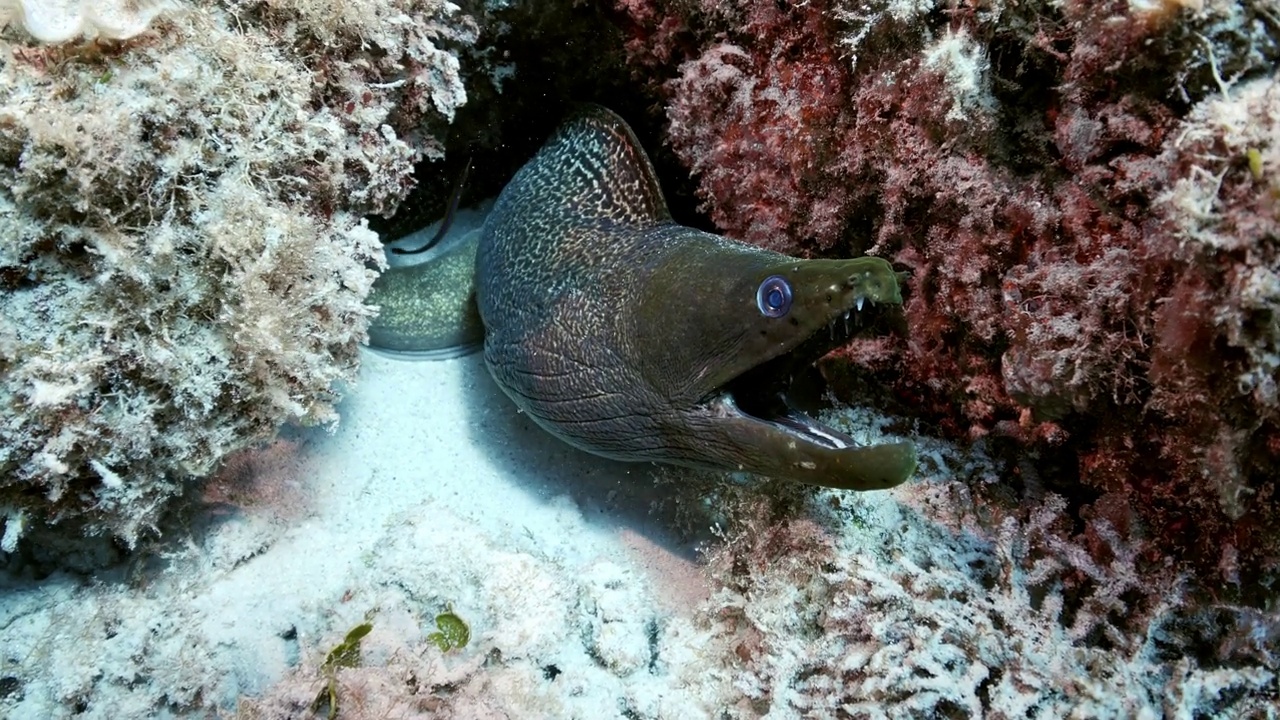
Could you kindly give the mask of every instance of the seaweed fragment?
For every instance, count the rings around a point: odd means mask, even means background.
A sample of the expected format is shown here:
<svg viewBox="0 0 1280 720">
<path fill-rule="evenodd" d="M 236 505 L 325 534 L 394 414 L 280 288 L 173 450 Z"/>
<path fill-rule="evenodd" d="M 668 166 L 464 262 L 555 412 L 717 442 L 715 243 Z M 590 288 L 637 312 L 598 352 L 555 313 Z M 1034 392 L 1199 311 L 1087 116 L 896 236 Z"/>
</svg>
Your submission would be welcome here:
<svg viewBox="0 0 1280 720">
<path fill-rule="evenodd" d="M 1253 179 L 1256 181 L 1263 179 L 1263 160 L 1260 149 L 1253 147 L 1249 147 L 1246 151 L 1246 156 L 1250 172 Z"/>
<path fill-rule="evenodd" d="M 454 613 L 451 602 L 445 612 L 438 614 L 435 619 L 438 631 L 429 634 L 427 638 L 443 652 L 464 648 L 470 640 L 470 627 L 461 617 Z"/>
<path fill-rule="evenodd" d="M 318 712 L 323 706 L 328 708 L 327 716 L 329 720 L 335 720 L 339 711 L 337 687 L 337 671 L 339 667 L 353 668 L 358 665 L 360 657 L 360 646 L 362 639 L 372 630 L 372 623 L 364 622 L 352 628 L 340 643 L 330 650 L 321 666 L 321 671 L 324 677 L 325 683 L 310 706 L 311 712 Z"/>
</svg>

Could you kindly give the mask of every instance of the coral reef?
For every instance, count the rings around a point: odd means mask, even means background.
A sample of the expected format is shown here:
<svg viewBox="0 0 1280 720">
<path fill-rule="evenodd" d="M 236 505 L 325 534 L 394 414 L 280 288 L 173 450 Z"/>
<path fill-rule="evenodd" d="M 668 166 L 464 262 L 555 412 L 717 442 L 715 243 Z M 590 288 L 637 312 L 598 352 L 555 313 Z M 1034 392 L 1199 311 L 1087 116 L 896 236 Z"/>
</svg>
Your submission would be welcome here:
<svg viewBox="0 0 1280 720">
<path fill-rule="evenodd" d="M 336 382 L 350 378 L 372 309 L 363 303 L 381 259 L 377 237 L 360 216 L 391 212 L 411 186 L 414 161 L 441 152 L 436 137 L 466 99 L 455 49 L 473 42 L 478 28 L 457 7 L 442 0 L 387 3 L 298 0 L 282 2 L 231 2 L 165 11 L 147 32 L 120 43 L 40 45 L 11 25 L 0 37 L 0 356 L 0 515 L 5 518 L 4 550 L 12 552 L 21 534 L 48 523 L 134 543 L 188 479 L 205 474 L 230 452 L 271 436 L 283 422 L 333 423 Z"/>
<path fill-rule="evenodd" d="M 1280 19 L 1268 3 L 874 3 L 678 2 L 619 0 L 616 4 L 633 64 L 659 80 L 650 89 L 665 105 L 671 147 L 699 177 L 699 193 L 714 222 L 733 235 L 776 249 L 821 254 L 871 253 L 888 257 L 911 271 L 902 338 L 854 345 L 826 361 L 826 370 L 844 397 L 876 395 L 908 407 L 942 434 L 1037 454 L 1004 487 L 1033 499 L 1045 485 L 1063 493 L 1082 520 L 1108 522 L 1151 554 L 1194 561 L 1203 576 L 1262 603 L 1264 584 L 1280 570 L 1280 543 L 1268 529 L 1280 521 L 1274 483 L 1280 468 L 1280 404 L 1277 400 L 1277 147 L 1280 143 L 1280 90 L 1273 69 L 1280 56 Z"/>
<path fill-rule="evenodd" d="M 1112 557 L 1098 564 L 1080 542 L 1063 539 L 1065 501 L 1050 495 L 1025 521 L 1006 516 L 989 523 L 975 520 L 984 510 L 963 484 L 933 480 L 884 495 L 847 496 L 825 492 L 791 511 L 757 497 L 740 500 L 724 545 L 712 553 L 711 570 L 721 587 L 703 610 L 713 642 L 734 648 L 734 687 L 751 702 L 737 717 L 935 718 L 940 717 L 1052 718 L 1137 717 L 1275 717 L 1276 664 L 1237 653 L 1231 657 L 1204 657 L 1198 628 L 1213 629 L 1217 618 L 1189 608 L 1176 573 L 1144 571 L 1138 549 L 1101 522 L 1095 528 Z"/>
</svg>

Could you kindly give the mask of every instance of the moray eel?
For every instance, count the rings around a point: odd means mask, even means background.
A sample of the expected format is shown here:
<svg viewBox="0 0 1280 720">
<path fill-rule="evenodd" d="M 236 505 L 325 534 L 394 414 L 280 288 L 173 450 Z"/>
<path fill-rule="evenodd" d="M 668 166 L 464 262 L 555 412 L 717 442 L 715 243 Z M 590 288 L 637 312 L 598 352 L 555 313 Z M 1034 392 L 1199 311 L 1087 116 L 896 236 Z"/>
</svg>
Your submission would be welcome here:
<svg viewBox="0 0 1280 720">
<path fill-rule="evenodd" d="M 473 231 L 452 242 L 441 244 L 433 255 L 424 256 L 423 263 L 389 268 L 376 281 L 368 302 L 383 308 L 368 329 L 370 347 L 387 354 L 425 359 L 438 359 L 460 355 L 479 348 L 484 336 L 479 313 L 475 303 L 475 257 L 480 231 Z"/>
<path fill-rule="evenodd" d="M 916 453 L 910 442 L 865 446 L 796 410 L 786 399 L 792 368 L 808 365 L 847 339 L 848 322 L 876 303 L 901 304 L 897 275 L 885 260 L 873 257 L 807 260 L 775 253 L 674 223 L 649 160 L 626 122 L 608 110 L 590 105 L 571 117 L 503 189 L 481 231 L 457 247 L 453 271 L 441 274 L 432 263 L 390 271 L 377 283 L 371 301 L 382 309 L 369 334 L 372 346 L 404 352 L 431 351 L 450 339 L 483 340 L 484 359 L 490 374 L 515 404 L 545 430 L 579 449 L 617 460 L 657 462 L 728 471 L 743 471 L 830 487 L 861 490 L 890 488 L 907 480 L 916 468 Z M 462 278 L 457 270 L 474 255 L 474 278 Z M 468 315 L 473 298 L 480 317 Z M 452 301 L 431 294 L 452 291 Z"/>
</svg>

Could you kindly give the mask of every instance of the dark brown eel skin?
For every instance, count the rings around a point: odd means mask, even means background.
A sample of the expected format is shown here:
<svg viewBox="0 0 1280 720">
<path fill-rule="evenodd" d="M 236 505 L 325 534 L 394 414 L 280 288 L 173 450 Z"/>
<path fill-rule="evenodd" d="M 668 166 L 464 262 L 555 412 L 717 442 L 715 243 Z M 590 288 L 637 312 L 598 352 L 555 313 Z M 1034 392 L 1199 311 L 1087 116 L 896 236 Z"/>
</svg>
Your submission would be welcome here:
<svg viewBox="0 0 1280 720">
<path fill-rule="evenodd" d="M 568 119 L 502 191 L 483 227 L 435 262 L 386 272 L 369 300 L 382 308 L 370 331 L 370 345 L 396 353 L 430 353 L 483 340 L 485 364 L 500 388 L 541 427 L 569 444 L 595 454 L 624 461 L 649 461 L 728 471 L 743 471 L 830 487 L 861 490 L 890 488 L 910 478 L 917 464 L 912 443 L 862 444 L 798 411 L 786 399 L 792 373 L 847 339 L 850 322 L 857 327 L 876 304 L 901 304 L 898 276 L 883 258 L 807 260 L 782 255 L 677 224 L 671 218 L 650 162 L 626 122 L 605 108 L 587 106 Z"/>
</svg>

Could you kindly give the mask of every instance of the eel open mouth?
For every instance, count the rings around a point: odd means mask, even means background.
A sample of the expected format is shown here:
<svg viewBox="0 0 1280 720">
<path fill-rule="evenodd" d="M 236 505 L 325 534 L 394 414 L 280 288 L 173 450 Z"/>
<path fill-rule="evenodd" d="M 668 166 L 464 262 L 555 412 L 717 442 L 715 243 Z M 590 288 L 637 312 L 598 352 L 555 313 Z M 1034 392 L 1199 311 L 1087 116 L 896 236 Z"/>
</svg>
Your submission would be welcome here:
<svg viewBox="0 0 1280 720">
<path fill-rule="evenodd" d="M 790 351 L 755 366 L 726 383 L 712 400 L 722 413 L 737 415 L 768 424 L 806 441 L 828 449 L 837 450 L 859 446 L 858 442 L 843 432 L 819 422 L 798 407 L 796 395 L 796 381 L 815 372 L 814 364 L 825 355 L 871 327 L 883 308 L 872 301 L 859 298 L 854 306 L 833 318 L 824 328 L 817 331 Z"/>
</svg>

